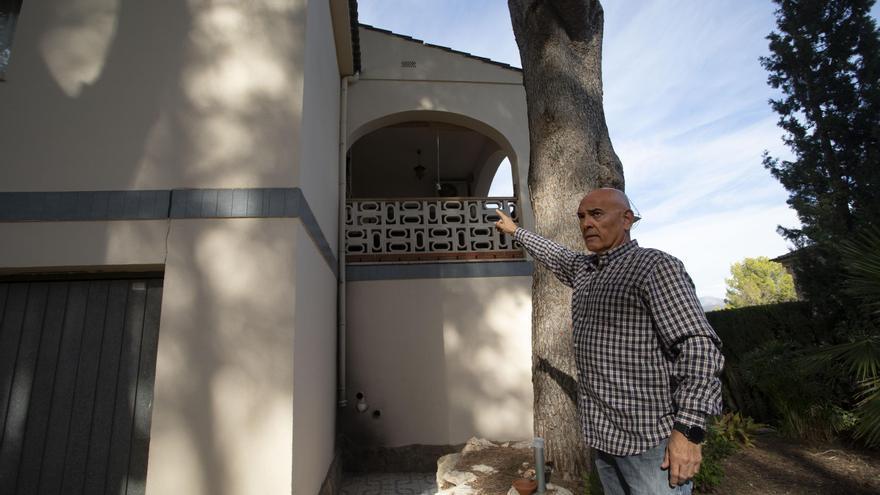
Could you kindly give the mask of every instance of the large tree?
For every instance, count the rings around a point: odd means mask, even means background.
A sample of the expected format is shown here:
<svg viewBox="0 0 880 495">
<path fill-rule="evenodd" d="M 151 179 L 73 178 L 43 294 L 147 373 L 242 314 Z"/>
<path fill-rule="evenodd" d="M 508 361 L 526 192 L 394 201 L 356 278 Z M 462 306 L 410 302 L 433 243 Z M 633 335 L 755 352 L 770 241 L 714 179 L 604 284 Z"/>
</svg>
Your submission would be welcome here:
<svg viewBox="0 0 880 495">
<path fill-rule="evenodd" d="M 771 304 L 797 300 L 793 279 L 782 264 L 772 261 L 765 257 L 757 257 L 755 258 L 746 258 L 742 261 L 734 263 L 731 267 L 731 278 L 726 280 L 727 285 L 726 296 L 726 308 L 738 308 L 750 306 Z"/>
<path fill-rule="evenodd" d="M 789 192 L 789 204 L 798 212 L 802 228 L 780 228 L 780 232 L 799 247 L 810 246 L 801 257 L 797 280 L 808 300 L 836 302 L 841 307 L 840 266 L 838 248 L 840 241 L 880 221 L 880 82 L 880 41 L 876 25 L 869 12 L 875 0 L 773 0 L 779 5 L 776 14 L 777 29 L 768 36 L 771 54 L 760 61 L 769 73 L 768 83 L 782 92 L 781 98 L 771 100 L 772 108 L 779 114 L 779 124 L 785 132 L 784 141 L 794 154 L 791 160 L 778 159 L 765 154 L 764 164 Z"/>
<path fill-rule="evenodd" d="M 604 12 L 598 0 L 509 0 L 509 9 L 522 63 L 530 135 L 529 192 L 538 234 L 555 240 L 573 249 L 584 249 L 575 214 L 580 199 L 595 187 L 624 187 L 622 168 L 608 135 L 602 103 L 601 55 Z M 577 479 L 589 470 L 589 451 L 585 448 L 577 412 L 577 377 L 571 345 L 570 291 L 542 267 L 536 266 L 533 283 L 533 372 L 535 433 L 547 440 L 547 454 L 558 472 Z"/>
</svg>

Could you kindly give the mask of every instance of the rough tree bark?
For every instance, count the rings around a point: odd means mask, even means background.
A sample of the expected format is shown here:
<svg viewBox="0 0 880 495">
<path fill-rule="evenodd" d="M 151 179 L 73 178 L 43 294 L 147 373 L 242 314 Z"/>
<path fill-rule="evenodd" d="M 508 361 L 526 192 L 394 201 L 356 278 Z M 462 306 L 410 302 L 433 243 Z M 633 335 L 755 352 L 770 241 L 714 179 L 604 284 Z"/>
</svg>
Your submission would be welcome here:
<svg viewBox="0 0 880 495">
<path fill-rule="evenodd" d="M 575 214 L 580 199 L 595 187 L 624 187 L 622 167 L 609 138 L 602 105 L 601 54 L 604 12 L 598 0 L 508 0 L 515 37 L 520 51 L 526 95 L 531 146 L 528 185 L 538 233 L 574 249 L 584 249 Z M 571 292 L 542 267 L 536 266 L 533 284 L 533 373 L 535 434 L 546 439 L 548 458 L 553 461 L 557 472 L 578 480 L 589 471 L 589 452 L 584 445 L 577 410 L 577 376 L 572 353 L 570 300 Z"/>
</svg>

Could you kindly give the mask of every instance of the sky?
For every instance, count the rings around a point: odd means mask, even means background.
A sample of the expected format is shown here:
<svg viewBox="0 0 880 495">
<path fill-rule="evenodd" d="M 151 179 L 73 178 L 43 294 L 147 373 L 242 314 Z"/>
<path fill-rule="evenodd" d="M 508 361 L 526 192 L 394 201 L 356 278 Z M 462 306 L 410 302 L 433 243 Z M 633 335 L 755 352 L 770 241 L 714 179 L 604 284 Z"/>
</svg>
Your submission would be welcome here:
<svg viewBox="0 0 880 495">
<path fill-rule="evenodd" d="M 700 297 L 723 298 L 731 264 L 747 257 L 765 256 L 772 258 L 788 252 L 791 246 L 776 232 L 777 226 L 798 227 L 797 214 L 786 205 L 787 193 L 762 165 L 762 152 L 784 158 L 792 156 L 781 141 L 782 132 L 767 100 L 778 95 L 766 83 L 767 75 L 758 58 L 768 54 L 766 35 L 775 28 L 773 3 L 767 0 L 603 0 L 605 15 L 603 50 L 604 109 L 612 143 L 623 164 L 627 193 L 642 218 L 632 232 L 641 246 L 661 249 L 683 260 Z M 505 0 L 358 0 L 359 22 L 521 67 Z M 498 183 L 510 181 L 499 172 Z"/>
</svg>

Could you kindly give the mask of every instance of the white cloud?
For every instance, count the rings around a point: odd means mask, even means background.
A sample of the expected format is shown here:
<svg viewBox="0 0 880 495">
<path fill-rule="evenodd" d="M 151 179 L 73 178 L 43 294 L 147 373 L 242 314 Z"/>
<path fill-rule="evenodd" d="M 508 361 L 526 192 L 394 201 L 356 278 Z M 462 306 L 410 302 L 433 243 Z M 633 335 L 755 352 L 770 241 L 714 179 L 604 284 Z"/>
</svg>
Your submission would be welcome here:
<svg viewBox="0 0 880 495">
<path fill-rule="evenodd" d="M 642 247 L 651 247 L 663 250 L 682 260 L 693 280 L 700 296 L 724 297 L 725 292 L 725 278 L 730 276 L 730 265 L 746 257 L 767 256 L 772 258 L 787 253 L 790 246 L 774 231 L 778 224 L 792 225 L 797 221 L 793 211 L 784 205 L 769 208 L 747 205 L 727 212 L 706 214 L 698 212 L 680 220 L 651 225 L 647 223 L 636 227 L 633 233 Z"/>
</svg>

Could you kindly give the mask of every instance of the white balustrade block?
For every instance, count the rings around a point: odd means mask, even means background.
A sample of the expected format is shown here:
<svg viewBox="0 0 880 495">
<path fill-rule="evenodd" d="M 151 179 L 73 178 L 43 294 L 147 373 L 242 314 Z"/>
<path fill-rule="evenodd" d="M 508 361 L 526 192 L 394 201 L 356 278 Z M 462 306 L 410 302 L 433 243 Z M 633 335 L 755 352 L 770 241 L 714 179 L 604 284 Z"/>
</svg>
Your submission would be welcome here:
<svg viewBox="0 0 880 495">
<path fill-rule="evenodd" d="M 515 198 L 427 198 L 398 200 L 389 199 L 361 200 L 348 200 L 346 207 L 346 253 L 350 255 L 465 253 L 518 250 L 519 246 L 509 237 L 498 232 L 493 225 L 499 218 L 496 209 L 508 212 L 515 221 L 519 220 L 519 209 Z"/>
</svg>

